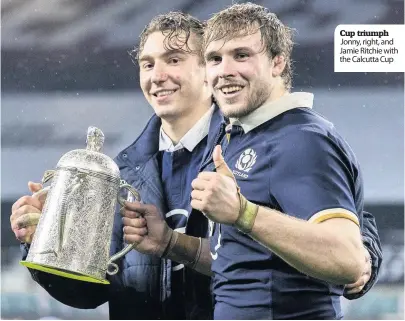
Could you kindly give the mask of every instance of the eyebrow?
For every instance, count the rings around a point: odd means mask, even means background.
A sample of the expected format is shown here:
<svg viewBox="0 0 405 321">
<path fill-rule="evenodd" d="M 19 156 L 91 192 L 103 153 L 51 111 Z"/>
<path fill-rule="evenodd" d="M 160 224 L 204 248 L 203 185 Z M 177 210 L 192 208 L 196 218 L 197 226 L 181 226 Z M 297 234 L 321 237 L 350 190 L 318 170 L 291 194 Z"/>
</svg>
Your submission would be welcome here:
<svg viewBox="0 0 405 321">
<path fill-rule="evenodd" d="M 219 54 L 218 53 L 217 51 L 211 51 L 207 52 L 204 56 L 205 60 L 208 60 L 214 56 Z"/>
<path fill-rule="evenodd" d="M 236 53 L 234 52 L 247 51 L 254 52 L 254 50 L 250 47 L 244 46 L 246 47 L 240 47 L 234 48 L 229 52 Z M 210 57 L 211 58 L 216 55 L 219 55 L 219 52 L 214 50 L 207 52 L 204 56 L 207 61 Z"/>
<path fill-rule="evenodd" d="M 183 56 L 187 55 L 188 53 L 183 50 L 179 49 L 172 49 L 166 51 L 157 57 L 162 58 L 166 58 L 171 55 L 175 54 L 179 54 Z M 152 60 L 155 58 L 149 55 L 143 55 L 139 58 L 139 62 Z"/>
</svg>

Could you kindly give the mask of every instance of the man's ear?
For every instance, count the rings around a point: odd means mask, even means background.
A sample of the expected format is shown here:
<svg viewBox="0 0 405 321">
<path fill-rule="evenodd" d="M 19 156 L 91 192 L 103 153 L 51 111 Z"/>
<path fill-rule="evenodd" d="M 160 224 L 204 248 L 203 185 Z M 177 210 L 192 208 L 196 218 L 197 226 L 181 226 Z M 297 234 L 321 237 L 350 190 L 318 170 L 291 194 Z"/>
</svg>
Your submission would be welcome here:
<svg viewBox="0 0 405 321">
<path fill-rule="evenodd" d="M 272 73 L 273 77 L 281 76 L 282 73 L 286 65 L 285 57 L 282 55 L 277 55 L 279 56 L 275 56 L 272 61 Z"/>
</svg>

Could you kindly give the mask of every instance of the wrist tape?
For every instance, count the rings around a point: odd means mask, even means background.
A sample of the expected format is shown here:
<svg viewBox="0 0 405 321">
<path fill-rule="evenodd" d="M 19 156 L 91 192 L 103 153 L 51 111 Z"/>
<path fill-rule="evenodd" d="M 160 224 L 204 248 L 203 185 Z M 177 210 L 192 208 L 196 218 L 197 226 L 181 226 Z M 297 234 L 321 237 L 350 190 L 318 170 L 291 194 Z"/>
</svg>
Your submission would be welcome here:
<svg viewBox="0 0 405 321">
<path fill-rule="evenodd" d="M 237 219 L 234 224 L 240 231 L 246 234 L 250 233 L 252 229 L 258 212 L 259 206 L 247 200 L 240 192 L 239 186 L 238 188 L 238 193 L 240 201 L 240 208 L 239 215 Z"/>
</svg>

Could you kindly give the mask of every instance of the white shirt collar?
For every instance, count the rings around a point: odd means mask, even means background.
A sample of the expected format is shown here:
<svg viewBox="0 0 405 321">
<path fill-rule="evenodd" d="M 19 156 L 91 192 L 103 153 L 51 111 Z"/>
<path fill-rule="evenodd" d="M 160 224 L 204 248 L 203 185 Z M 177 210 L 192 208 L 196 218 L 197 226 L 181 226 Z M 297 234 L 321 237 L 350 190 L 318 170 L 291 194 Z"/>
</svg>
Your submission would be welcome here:
<svg viewBox="0 0 405 321">
<path fill-rule="evenodd" d="M 214 105 L 212 105 L 210 109 L 197 121 L 194 125 L 181 139 L 175 146 L 172 141 L 169 137 L 164 131 L 162 127 L 160 128 L 159 147 L 159 151 L 163 150 L 169 152 L 173 152 L 185 147 L 188 151 L 192 152 L 193 150 L 198 144 L 208 133 L 210 124 L 214 109 Z"/>
<path fill-rule="evenodd" d="M 273 118 L 286 111 L 296 108 L 304 107 L 308 108 L 312 108 L 314 95 L 312 93 L 302 92 L 296 92 L 294 93 L 288 93 L 277 99 L 261 106 L 248 115 L 240 118 L 230 118 L 230 123 L 233 125 L 240 125 L 243 129 L 245 134 L 247 133 L 265 122 Z"/>
</svg>

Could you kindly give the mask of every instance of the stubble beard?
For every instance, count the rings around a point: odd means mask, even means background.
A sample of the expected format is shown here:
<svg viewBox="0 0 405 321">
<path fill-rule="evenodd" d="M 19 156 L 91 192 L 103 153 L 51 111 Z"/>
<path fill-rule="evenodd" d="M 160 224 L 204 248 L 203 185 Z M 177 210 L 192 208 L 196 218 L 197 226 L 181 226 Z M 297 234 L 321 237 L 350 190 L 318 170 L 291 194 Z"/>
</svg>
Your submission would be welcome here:
<svg viewBox="0 0 405 321">
<path fill-rule="evenodd" d="M 220 108 L 225 117 L 230 118 L 239 118 L 244 117 L 248 115 L 258 108 L 262 106 L 270 96 L 270 90 L 267 86 L 262 85 L 253 92 L 246 97 L 245 97 L 243 102 L 240 107 L 236 108 L 232 106 L 228 106 L 233 104 L 237 101 L 237 97 L 224 100 L 225 104 L 221 104 L 218 99 L 217 100 Z"/>
</svg>

